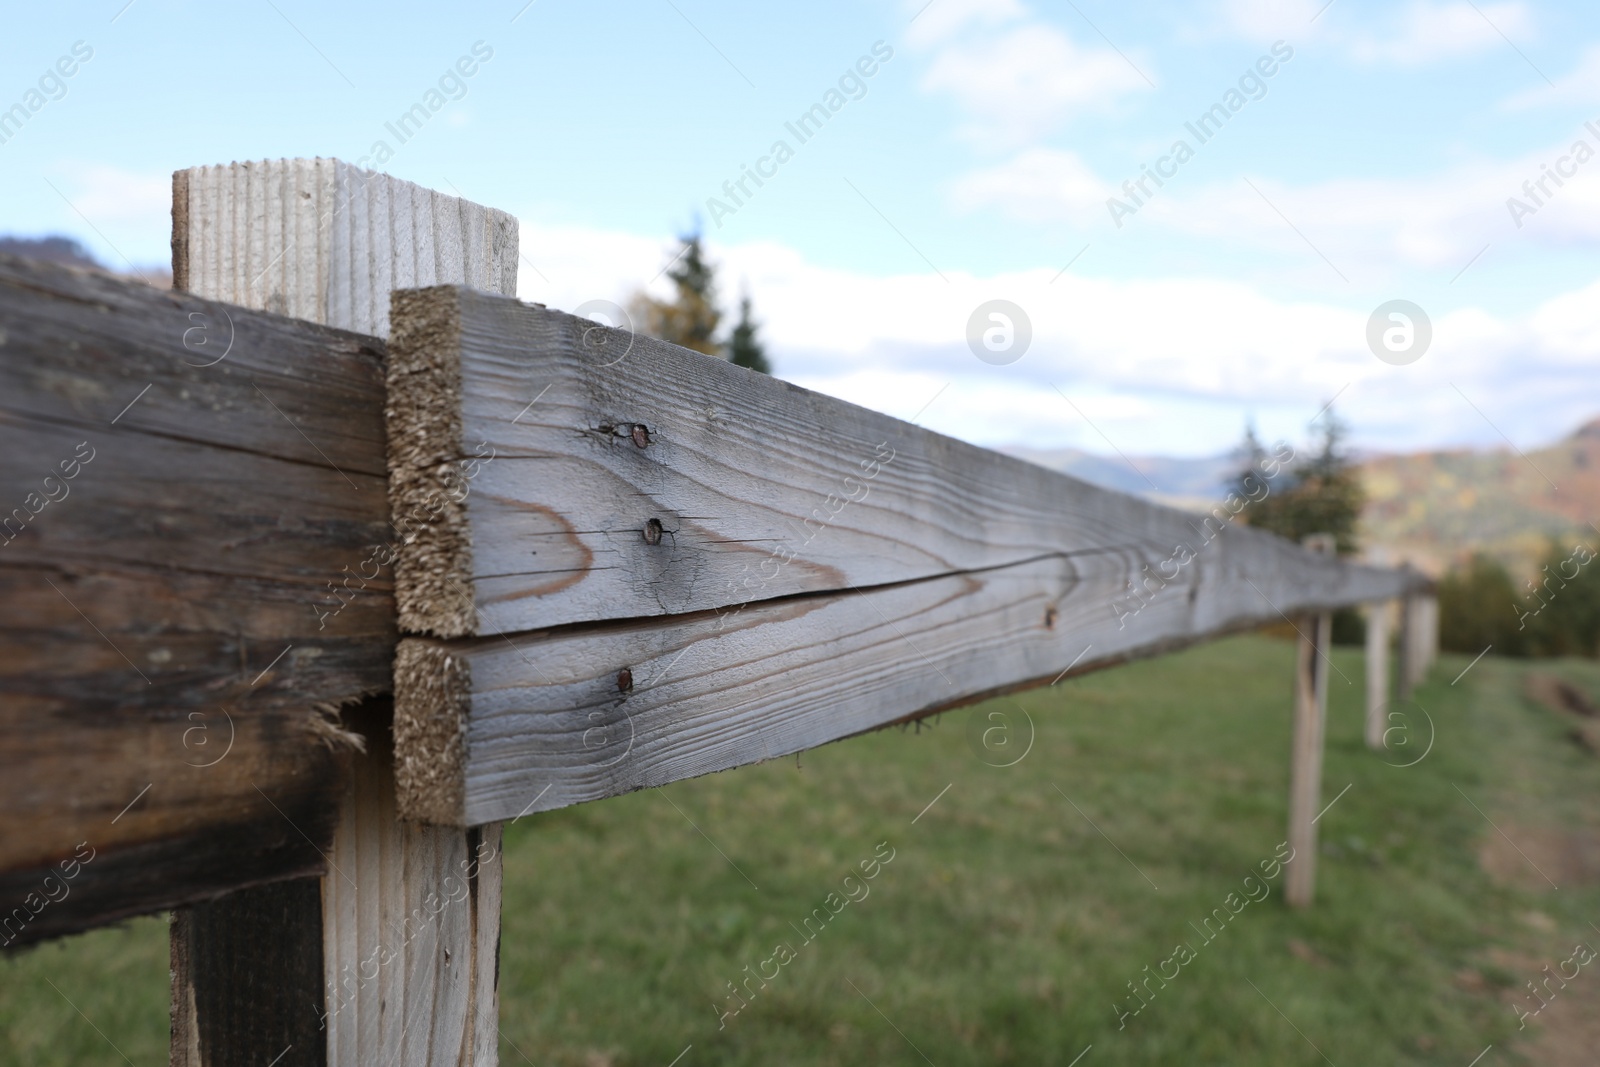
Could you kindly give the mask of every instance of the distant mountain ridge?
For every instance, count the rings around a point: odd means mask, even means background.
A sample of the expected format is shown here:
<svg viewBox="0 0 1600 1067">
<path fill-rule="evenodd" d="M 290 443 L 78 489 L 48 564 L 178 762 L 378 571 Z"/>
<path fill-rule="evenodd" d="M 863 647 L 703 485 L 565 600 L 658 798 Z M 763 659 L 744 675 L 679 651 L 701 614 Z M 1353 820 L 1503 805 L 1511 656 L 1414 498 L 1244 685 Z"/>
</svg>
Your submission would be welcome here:
<svg viewBox="0 0 1600 1067">
<path fill-rule="evenodd" d="M 1146 456 L 1129 457 L 1103 456 L 1077 449 L 1040 449 L 1023 446 L 999 446 L 999 451 L 1106 488 L 1144 496 L 1177 506 L 1203 511 L 1227 493 L 1227 485 L 1240 468 L 1240 461 L 1232 454 L 1198 458 Z"/>
<path fill-rule="evenodd" d="M 100 263 L 77 239 L 61 236 L 49 236 L 34 238 L 0 235 L 0 253 L 101 272 L 132 280 L 140 281 L 158 288 L 170 289 L 172 281 L 170 270 L 164 265 L 118 271 Z"/>
<path fill-rule="evenodd" d="M 1554 444 L 1521 455 L 1510 450 L 1449 450 L 1402 454 L 1373 454 L 1359 460 L 1368 501 L 1362 519 L 1363 542 L 1436 574 L 1482 551 L 1523 575 L 1532 573 L 1548 539 L 1600 541 L 1600 420 L 1597 416 Z M 1076 449 L 1047 450 L 1021 446 L 1002 447 L 998 450 L 1107 488 L 1202 511 L 1220 501 L 1241 464 L 1236 453 L 1189 459 L 1153 456 L 1104 456 Z"/>
<path fill-rule="evenodd" d="M 1600 420 L 1596 417 L 1552 445 L 1522 454 L 1507 450 L 1481 451 L 1455 450 L 1375 457 L 1362 465 L 1368 500 L 1362 523 L 1371 541 L 1394 546 L 1407 558 L 1435 573 L 1461 562 L 1477 550 L 1498 559 L 1518 574 L 1531 574 L 1550 537 L 1569 545 L 1580 538 L 1593 546 L 1600 538 Z"/>
</svg>

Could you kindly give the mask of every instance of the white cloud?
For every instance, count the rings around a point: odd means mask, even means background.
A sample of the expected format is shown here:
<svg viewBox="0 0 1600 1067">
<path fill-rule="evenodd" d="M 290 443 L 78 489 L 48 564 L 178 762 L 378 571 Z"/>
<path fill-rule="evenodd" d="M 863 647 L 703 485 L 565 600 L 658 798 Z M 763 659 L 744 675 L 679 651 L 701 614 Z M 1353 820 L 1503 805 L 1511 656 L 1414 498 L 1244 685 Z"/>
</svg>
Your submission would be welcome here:
<svg viewBox="0 0 1600 1067">
<path fill-rule="evenodd" d="M 1530 316 L 1530 327 L 1542 341 L 1541 355 L 1549 360 L 1593 368 L 1595 354 L 1600 352 L 1600 281 L 1579 290 L 1560 295 L 1546 302 Z"/>
<path fill-rule="evenodd" d="M 906 40 L 915 47 L 922 47 L 945 40 L 977 23 L 988 27 L 1026 18 L 1026 9 L 1016 0 L 904 0 L 903 11 L 912 19 Z"/>
<path fill-rule="evenodd" d="M 973 171 L 953 182 L 950 192 L 951 205 L 959 212 L 994 206 L 1010 216 L 1031 222 L 1063 219 L 1075 226 L 1089 225 L 1107 218 L 1105 200 L 1116 192 L 1113 186 L 1096 175 L 1076 153 L 1048 148 L 1031 148 L 1001 164 Z"/>
<path fill-rule="evenodd" d="M 519 266 L 518 295 L 522 299 L 570 310 L 592 300 L 607 300 L 624 305 L 634 290 L 663 271 L 674 252 L 662 241 L 615 231 L 604 231 L 575 226 L 541 225 L 523 221 L 520 227 L 519 248 L 524 261 Z M 653 289 L 658 295 L 666 295 L 666 278 L 660 277 Z"/>
<path fill-rule="evenodd" d="M 1009 30 L 996 37 L 946 46 L 933 60 L 920 83 L 925 90 L 949 92 L 973 121 L 963 132 L 972 140 L 995 148 L 1022 144 L 1053 131 L 1073 116 L 1089 110 L 1103 110 L 1129 92 L 1149 88 L 1141 75 L 1112 50 L 1082 48 L 1056 28 L 1037 23 Z"/>
<path fill-rule="evenodd" d="M 1589 106 L 1600 103 L 1600 45 L 1590 45 L 1584 51 L 1573 69 L 1556 80 L 1553 85 L 1542 84 L 1514 95 L 1503 102 L 1502 109 L 1512 111 L 1541 107 L 1563 105 Z"/>
<path fill-rule="evenodd" d="M 1466 0 L 1415 0 L 1391 10 L 1374 30 L 1366 13 L 1348 14 L 1326 0 L 1222 0 L 1221 20 L 1233 33 L 1262 44 L 1281 38 L 1295 44 L 1314 34 L 1358 63 L 1400 66 L 1419 66 L 1506 46 L 1501 34 L 1514 40 L 1531 37 L 1534 22 L 1526 4 L 1519 0 L 1475 4 Z"/>
<path fill-rule="evenodd" d="M 141 173 L 103 165 L 91 165 L 73 170 L 69 183 L 71 204 L 96 226 L 146 222 L 150 218 L 168 215 L 171 203 L 172 181 L 170 173 Z"/>
<path fill-rule="evenodd" d="M 1248 40 L 1266 44 L 1281 39 L 1298 42 L 1307 36 L 1328 0 L 1223 0 L 1220 4 L 1220 21 L 1227 31 Z"/>
<path fill-rule="evenodd" d="M 1151 88 L 1145 77 L 1151 62 L 1144 58 L 1139 69 L 1114 49 L 1079 46 L 1066 32 L 1033 16 L 1018 0 L 936 0 L 917 15 L 908 37 L 913 46 L 932 51 L 921 85 L 922 90 L 950 95 L 968 119 L 958 132 L 980 146 L 1003 149 L 1016 147 L 1054 131 L 1080 113 L 1107 110 L 1128 93 Z M 915 7 L 919 0 L 909 0 L 907 11 Z"/>
<path fill-rule="evenodd" d="M 1526 38 L 1531 35 L 1532 25 L 1528 10 L 1520 1 L 1476 5 L 1464 2 L 1432 3 L 1427 0 L 1415 0 L 1393 18 L 1386 30 L 1379 34 L 1362 33 L 1346 38 L 1345 45 L 1351 57 L 1360 62 L 1412 66 L 1468 55 L 1496 46 L 1506 47 L 1503 35 L 1510 38 Z"/>
<path fill-rule="evenodd" d="M 1575 172 L 1558 187 L 1545 170 L 1568 157 L 1577 138 L 1585 138 L 1592 152 L 1600 153 L 1600 138 L 1580 127 L 1545 151 L 1513 160 L 1463 163 L 1419 177 L 1387 179 L 1336 179 L 1297 187 L 1253 177 L 1259 193 L 1242 179 L 1203 185 L 1192 183 L 1182 169 L 1123 222 L 1123 228 L 1158 226 L 1235 245 L 1304 256 L 1308 239 L 1344 273 L 1384 274 L 1399 265 L 1456 272 L 1487 245 L 1600 246 L 1600 154 L 1581 166 L 1567 160 L 1562 168 Z M 1130 160 L 1123 175 L 1099 175 L 1075 154 L 1036 148 L 961 177 L 947 191 L 951 208 L 961 211 L 989 209 L 1026 223 L 1065 223 L 1077 234 L 1089 226 L 1109 236 L 1116 233 L 1105 199 L 1115 195 L 1131 205 L 1116 179 L 1140 176 L 1140 166 L 1155 159 Z M 1513 196 L 1539 209 L 1517 226 L 1506 203 Z M 1522 185 L 1546 179 L 1538 202 L 1529 198 Z"/>
<path fill-rule="evenodd" d="M 1363 446 L 1402 449 L 1463 442 L 1494 443 L 1498 436 L 1455 390 L 1457 386 L 1521 445 L 1537 445 L 1595 412 L 1589 373 L 1600 356 L 1600 284 L 1548 300 L 1525 317 L 1496 316 L 1473 306 L 1433 308 L 1434 342 L 1426 356 L 1406 368 L 1381 363 L 1365 348 L 1367 309 L 1272 298 L 1253 285 L 1203 278 L 1106 280 L 1040 269 L 979 278 L 957 272 L 876 277 L 818 266 L 784 245 L 711 246 L 729 297 L 746 278 L 778 373 L 792 381 L 907 419 L 948 383 L 921 423 L 981 444 L 1073 445 L 1107 453 L 1101 431 L 1127 453 L 1214 454 L 1235 442 L 1248 415 L 1259 415 L 1265 432 L 1292 435 L 1326 400 L 1343 389 L 1339 408 L 1355 422 Z M 550 279 L 549 285 L 524 270 L 522 296 L 569 308 L 597 295 L 616 300 L 665 262 L 660 242 L 621 234 L 545 228 L 524 221 L 523 246 Z M 966 343 L 967 320 L 979 303 L 996 298 L 1013 300 L 1031 316 L 1034 340 L 1023 359 L 995 368 L 976 360 Z M 1054 391 L 1059 387 L 1083 415 Z"/>
</svg>

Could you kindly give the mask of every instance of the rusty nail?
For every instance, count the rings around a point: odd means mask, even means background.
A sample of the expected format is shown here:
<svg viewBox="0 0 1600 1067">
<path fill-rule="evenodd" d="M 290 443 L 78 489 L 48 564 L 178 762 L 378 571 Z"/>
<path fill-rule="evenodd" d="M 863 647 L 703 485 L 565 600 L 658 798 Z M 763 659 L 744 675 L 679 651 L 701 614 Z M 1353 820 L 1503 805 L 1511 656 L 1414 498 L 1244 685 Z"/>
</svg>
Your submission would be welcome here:
<svg viewBox="0 0 1600 1067">
<path fill-rule="evenodd" d="M 1057 610 L 1053 607 L 1047 607 L 1044 618 L 1044 625 L 1048 628 L 1053 629 L 1058 616 Z"/>
<path fill-rule="evenodd" d="M 657 545 L 660 541 L 664 530 L 659 520 L 652 518 L 646 522 L 643 532 L 644 541 L 650 545 Z"/>
<path fill-rule="evenodd" d="M 618 672 L 617 679 L 617 686 L 619 691 L 626 692 L 631 691 L 633 684 L 631 669 L 624 667 Z"/>
<path fill-rule="evenodd" d="M 632 428 L 631 435 L 634 444 L 639 448 L 644 449 L 649 443 L 650 440 L 648 428 L 642 424 L 634 424 Z"/>
</svg>

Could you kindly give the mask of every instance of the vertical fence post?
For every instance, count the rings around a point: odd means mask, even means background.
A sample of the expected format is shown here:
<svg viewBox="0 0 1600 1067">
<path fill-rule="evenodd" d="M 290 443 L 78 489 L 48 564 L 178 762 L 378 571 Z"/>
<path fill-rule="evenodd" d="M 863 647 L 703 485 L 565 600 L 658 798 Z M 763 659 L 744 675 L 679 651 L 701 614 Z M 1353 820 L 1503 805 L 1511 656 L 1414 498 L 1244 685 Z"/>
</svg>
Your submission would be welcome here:
<svg viewBox="0 0 1600 1067">
<path fill-rule="evenodd" d="M 1417 597 L 1408 584 L 1407 590 L 1400 599 L 1400 609 L 1398 635 L 1397 694 L 1400 701 L 1409 700 L 1416 680 L 1415 664 L 1419 653 L 1417 643 L 1419 606 Z M 1401 568 L 1409 579 L 1415 577 L 1407 564 Z"/>
<path fill-rule="evenodd" d="M 1389 649 L 1390 637 L 1389 626 L 1392 601 L 1377 601 L 1367 605 L 1365 658 L 1366 664 L 1365 743 L 1371 749 L 1380 750 L 1384 749 L 1385 719 L 1384 709 L 1388 703 L 1390 686 Z"/>
<path fill-rule="evenodd" d="M 1291 756 L 1288 839 L 1294 856 L 1285 866 L 1285 896 L 1291 907 L 1309 907 L 1314 895 L 1317 841 L 1315 821 L 1320 803 L 1328 676 L 1326 661 L 1331 645 L 1332 615 L 1325 612 L 1303 617 L 1299 624 L 1300 635 L 1297 646 Z M 1335 549 L 1332 535 L 1318 534 L 1305 537 L 1305 546 L 1314 552 L 1331 554 Z"/>
<path fill-rule="evenodd" d="M 391 701 L 378 697 L 345 714 L 347 726 L 367 739 L 367 753 L 357 756 L 335 834 L 326 877 L 310 882 L 311 892 L 291 891 L 297 922 L 271 930 L 258 922 L 252 937 L 218 936 L 211 914 L 185 908 L 174 916 L 172 1063 L 192 1067 L 269 1062 L 353 1067 L 380 1064 L 482 1067 L 497 1062 L 497 969 L 500 914 L 499 826 L 471 830 L 400 823 L 395 815 Z M 459 283 L 514 296 L 518 255 L 516 221 L 508 215 L 332 160 L 318 158 L 194 168 L 174 174 L 173 286 L 207 297 L 387 338 L 392 289 Z M 264 1002 L 292 1004 L 298 1028 L 292 1049 L 272 1048 L 252 1040 L 244 1022 Z M 223 898 L 246 917 L 259 915 L 285 891 L 269 886 Z M 315 986 L 275 964 L 280 956 L 313 963 Z"/>
<path fill-rule="evenodd" d="M 1439 627 L 1440 623 L 1439 604 L 1436 593 L 1431 591 L 1423 599 L 1424 606 L 1422 644 L 1424 652 L 1422 668 L 1418 681 L 1423 679 L 1436 661 L 1439 650 Z"/>
<path fill-rule="evenodd" d="M 1410 575 L 1414 583 L 1403 599 L 1400 669 L 1402 699 L 1409 699 L 1413 689 L 1424 680 L 1437 654 L 1439 617 L 1437 601 L 1434 594 L 1421 575 L 1413 571 Z"/>
</svg>

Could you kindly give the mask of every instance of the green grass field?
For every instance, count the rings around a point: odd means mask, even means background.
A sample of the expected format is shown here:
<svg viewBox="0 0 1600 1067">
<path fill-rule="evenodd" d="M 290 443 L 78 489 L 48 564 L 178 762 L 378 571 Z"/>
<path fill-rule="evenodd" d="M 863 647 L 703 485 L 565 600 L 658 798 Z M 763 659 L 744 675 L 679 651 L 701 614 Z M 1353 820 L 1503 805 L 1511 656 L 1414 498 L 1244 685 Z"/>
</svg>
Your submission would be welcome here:
<svg viewBox="0 0 1600 1067">
<path fill-rule="evenodd" d="M 502 1064 L 666 1067 L 708 1064 L 1072 1064 L 1280 1065 L 1407 1063 L 1465 1066 L 1492 1044 L 1480 1066 L 1536 1061 L 1510 1005 L 1518 989 L 1585 939 L 1600 947 L 1600 874 L 1560 859 L 1562 834 L 1600 832 L 1600 761 L 1567 739 L 1570 722 L 1521 696 L 1528 669 L 1557 673 L 1600 695 L 1600 665 L 1483 660 L 1452 687 L 1467 659 L 1446 656 L 1417 697 L 1436 729 L 1431 752 L 1410 768 L 1429 737 L 1426 722 L 1414 722 L 1409 744 L 1384 757 L 1361 746 L 1361 654 L 1336 649 L 1328 738 L 1324 802 L 1350 787 L 1322 819 L 1317 905 L 1304 914 L 1283 907 L 1280 877 L 1208 942 L 1195 929 L 1284 839 L 1292 644 L 1254 635 L 1065 682 L 1053 688 L 948 714 L 930 728 L 883 731 L 789 759 L 520 821 L 506 832 L 506 899 L 501 961 Z M 0 962 L 0 1058 L 29 1065 L 121 1062 L 107 1040 L 140 1067 L 166 1058 L 166 922 L 148 919 L 35 950 Z M 1023 709 L 1037 730 L 1028 755 L 1012 767 L 987 766 L 968 742 L 972 716 Z M 797 928 L 817 908 L 885 841 L 894 856 L 808 943 Z M 1560 890 L 1518 859 L 1496 881 L 1479 855 L 1499 838 L 1485 816 L 1527 847 Z M 1183 942 L 1194 955 L 1136 1016 L 1128 984 L 1155 973 Z M 763 969 L 770 978 L 735 1016 L 728 987 Z M 1600 1004 L 1600 968 L 1586 968 L 1566 996 Z"/>
</svg>

